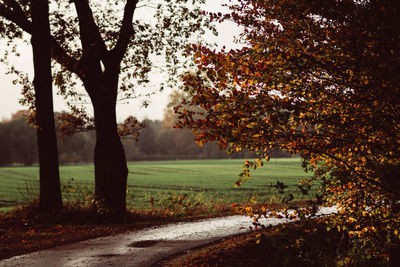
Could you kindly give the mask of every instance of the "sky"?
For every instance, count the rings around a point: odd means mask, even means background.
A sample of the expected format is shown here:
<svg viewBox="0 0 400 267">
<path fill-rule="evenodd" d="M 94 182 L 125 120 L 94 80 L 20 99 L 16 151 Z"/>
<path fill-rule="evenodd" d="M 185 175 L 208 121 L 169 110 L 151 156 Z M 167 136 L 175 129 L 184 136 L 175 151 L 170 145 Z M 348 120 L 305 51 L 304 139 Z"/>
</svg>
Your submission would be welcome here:
<svg viewBox="0 0 400 267">
<path fill-rule="evenodd" d="M 168 101 L 168 97 L 173 89 L 166 89 L 161 93 L 154 95 L 150 98 L 149 106 L 145 108 L 141 105 L 141 101 L 137 100 L 130 101 L 129 104 L 123 103 L 119 103 L 117 107 L 117 120 L 122 121 L 129 116 L 134 116 L 141 120 L 144 119 L 161 120 Z M 19 104 L 21 86 L 12 84 L 13 77 L 5 74 L 7 71 L 7 66 L 0 62 L 0 121 L 5 120 L 10 118 L 12 114 L 19 110 L 28 108 Z M 217 25 L 217 29 L 220 34 L 216 37 L 210 34 L 204 37 L 206 40 L 216 42 L 221 48 L 224 44 L 228 48 L 235 47 L 234 41 L 234 36 L 239 33 L 239 29 L 237 25 L 226 21 L 225 23 Z M 29 45 L 21 43 L 19 46 L 20 58 L 13 57 L 9 59 L 10 63 L 28 73 L 32 81 L 33 73 L 32 50 Z M 204 8 L 207 11 L 217 12 L 226 10 L 221 5 L 224 1 L 208 0 Z M 61 111 L 66 109 L 65 103 L 61 96 L 54 95 L 54 107 L 55 111 Z M 5 42 L 0 40 L 0 54 L 5 50 Z M 88 111 L 90 112 L 92 106 L 88 105 Z M 151 17 L 153 15 L 149 12 L 147 15 Z M 157 76 L 152 79 L 159 79 Z"/>
</svg>

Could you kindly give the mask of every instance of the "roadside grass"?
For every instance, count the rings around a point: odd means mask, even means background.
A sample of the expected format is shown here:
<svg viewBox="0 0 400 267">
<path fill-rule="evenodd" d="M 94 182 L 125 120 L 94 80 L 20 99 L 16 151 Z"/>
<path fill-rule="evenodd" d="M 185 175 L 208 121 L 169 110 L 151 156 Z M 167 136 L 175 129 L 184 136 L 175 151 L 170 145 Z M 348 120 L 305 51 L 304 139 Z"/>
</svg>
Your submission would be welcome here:
<svg viewBox="0 0 400 267">
<path fill-rule="evenodd" d="M 199 204 L 206 205 L 229 205 L 233 203 L 247 203 L 251 200 L 258 202 L 273 202 L 276 191 L 271 187 L 278 181 L 283 182 L 289 186 L 288 190 L 293 191 L 297 185 L 299 180 L 311 176 L 303 172 L 299 158 L 291 159 L 273 159 L 264 166 L 253 172 L 250 180 L 235 189 L 234 184 L 245 160 L 200 160 L 141 162 L 129 163 L 127 203 L 129 209 L 145 211 L 155 209 L 166 208 L 171 200 L 183 197 L 188 205 L 193 207 Z M 38 196 L 38 167 L 2 167 L 0 171 L 0 211 L 6 211 L 15 206 L 29 203 Z M 73 166 L 60 166 L 61 179 L 64 190 L 63 199 L 67 202 L 77 199 L 82 202 L 90 200 L 88 196 L 93 193 L 94 184 L 93 177 L 93 165 L 77 165 Z M 297 194 L 296 199 L 304 197 Z"/>
</svg>

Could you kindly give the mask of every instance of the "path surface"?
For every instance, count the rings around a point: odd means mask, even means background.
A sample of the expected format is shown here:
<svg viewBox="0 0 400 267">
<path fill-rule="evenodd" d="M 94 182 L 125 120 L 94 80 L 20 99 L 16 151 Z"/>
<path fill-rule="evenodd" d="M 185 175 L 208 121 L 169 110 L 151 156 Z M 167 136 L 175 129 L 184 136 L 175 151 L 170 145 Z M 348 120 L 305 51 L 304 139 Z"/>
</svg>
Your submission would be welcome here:
<svg viewBox="0 0 400 267">
<path fill-rule="evenodd" d="M 248 217 L 240 216 L 231 216 L 194 222 L 170 224 L 161 227 L 144 229 L 139 231 L 94 239 L 40 251 L 7 259 L 0 262 L 0 266 L 34 266 L 40 267 L 49 266 L 53 267 L 63 266 L 67 267 L 90 266 L 152 266 L 161 260 L 174 254 L 192 249 L 232 235 L 243 233 L 250 231 L 251 221 Z M 278 219 L 270 218 L 259 221 L 265 225 L 274 225 L 286 222 L 286 219 Z M 335 212 L 335 208 L 322 208 L 319 213 L 326 214 Z"/>
</svg>

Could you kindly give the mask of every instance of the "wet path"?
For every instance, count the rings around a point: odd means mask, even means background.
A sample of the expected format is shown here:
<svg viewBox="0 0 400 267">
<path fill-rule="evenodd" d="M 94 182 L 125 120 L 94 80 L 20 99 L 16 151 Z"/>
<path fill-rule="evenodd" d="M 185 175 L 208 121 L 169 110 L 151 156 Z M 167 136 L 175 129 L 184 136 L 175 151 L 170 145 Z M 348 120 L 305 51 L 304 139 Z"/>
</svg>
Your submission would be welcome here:
<svg viewBox="0 0 400 267">
<path fill-rule="evenodd" d="M 144 229 L 143 230 L 89 240 L 77 243 L 40 251 L 29 254 L 23 255 L 0 261 L 0 266 L 55 266 L 69 266 L 73 267 L 82 266 L 151 266 L 163 259 L 177 253 L 192 249 L 232 235 L 243 233 L 250 231 L 251 221 L 248 217 L 240 216 L 231 216 L 194 222 L 170 224 L 161 227 Z M 274 225 L 286 222 L 286 219 L 278 219 L 270 218 L 259 221 L 265 225 Z M 334 212 L 333 208 L 322 208 L 321 213 L 325 214 Z"/>
</svg>

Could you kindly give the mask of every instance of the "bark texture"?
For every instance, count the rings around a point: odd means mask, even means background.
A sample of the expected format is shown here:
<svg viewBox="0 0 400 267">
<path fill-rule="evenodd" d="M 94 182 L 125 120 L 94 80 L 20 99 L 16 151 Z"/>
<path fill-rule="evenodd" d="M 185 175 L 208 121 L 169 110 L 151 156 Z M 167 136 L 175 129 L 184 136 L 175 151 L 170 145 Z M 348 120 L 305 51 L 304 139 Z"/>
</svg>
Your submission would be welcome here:
<svg viewBox="0 0 400 267">
<path fill-rule="evenodd" d="M 95 175 L 95 198 L 101 206 L 99 208 L 106 207 L 105 213 L 106 212 L 116 213 L 118 215 L 123 215 L 126 210 L 126 195 L 128 168 L 127 167 L 124 149 L 117 131 L 117 125 L 115 119 L 115 103 L 106 98 L 103 103 L 104 104 L 97 107 L 95 103 L 95 113 L 96 135 L 97 136 L 94 155 Z"/>
<path fill-rule="evenodd" d="M 94 154 L 95 178 L 95 194 L 96 206 L 99 213 L 113 214 L 119 216 L 123 216 L 126 211 L 126 199 L 127 179 L 128 171 L 124 149 L 117 131 L 116 112 L 117 82 L 111 85 L 112 80 L 118 81 L 118 75 L 111 77 L 94 75 L 95 79 L 92 75 L 88 75 L 89 82 L 85 82 L 85 88 L 90 92 L 97 92 L 94 94 L 89 93 L 93 104 L 95 121 L 96 137 L 96 142 Z M 92 90 L 94 85 L 97 90 Z M 93 74 L 93 70 L 89 73 Z M 102 90 L 97 89 L 102 87 Z"/>
<path fill-rule="evenodd" d="M 37 134 L 40 175 L 40 192 L 39 203 L 41 211 L 48 211 L 62 207 L 62 200 L 60 186 L 59 166 L 58 157 L 57 140 L 55 128 L 52 93 L 51 57 L 50 52 L 50 31 L 48 9 L 48 0 L 31 0 L 32 20 L 32 34 L 31 41 L 33 52 L 34 74 L 35 76 L 34 81 L 38 129 Z"/>
</svg>

